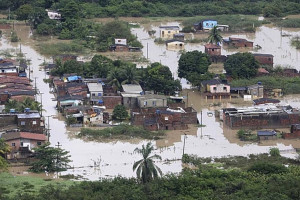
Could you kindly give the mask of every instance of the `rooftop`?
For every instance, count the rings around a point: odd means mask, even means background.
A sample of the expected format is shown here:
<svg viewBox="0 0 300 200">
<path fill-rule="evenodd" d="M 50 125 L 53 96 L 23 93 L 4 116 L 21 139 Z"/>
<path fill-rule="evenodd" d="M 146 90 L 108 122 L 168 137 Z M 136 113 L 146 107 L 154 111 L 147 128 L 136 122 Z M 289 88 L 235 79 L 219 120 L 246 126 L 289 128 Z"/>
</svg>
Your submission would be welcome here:
<svg viewBox="0 0 300 200">
<path fill-rule="evenodd" d="M 161 26 L 158 28 L 162 29 L 166 29 L 179 30 L 179 26 Z"/>
<path fill-rule="evenodd" d="M 17 117 L 19 119 L 23 119 L 36 118 L 40 118 L 41 117 L 39 113 L 21 113 L 23 114 L 18 114 Z"/>
<path fill-rule="evenodd" d="M 88 88 L 90 92 L 97 91 L 103 91 L 103 88 L 101 83 L 87 83 Z"/>
<path fill-rule="evenodd" d="M 276 136 L 277 135 L 275 131 L 257 131 L 257 135 L 260 136 Z"/>
<path fill-rule="evenodd" d="M 253 53 L 254 56 L 262 56 L 265 57 L 263 56 L 270 57 L 275 57 L 271 54 L 265 54 Z"/>
<path fill-rule="evenodd" d="M 21 138 L 26 139 L 36 140 L 41 141 L 46 141 L 47 139 L 47 138 L 44 134 L 40 134 L 27 132 L 8 132 L 10 133 L 3 134 L 2 137 L 5 141 L 7 141 Z"/>
<path fill-rule="evenodd" d="M 220 46 L 213 44 L 210 43 L 205 45 L 204 44 L 205 48 L 209 48 L 210 50 L 210 48 L 217 49 L 221 49 L 221 46 Z"/>
<path fill-rule="evenodd" d="M 123 90 L 125 93 L 136 94 L 141 94 L 139 93 L 143 92 L 143 90 L 139 84 L 126 84 L 122 85 Z"/>
</svg>

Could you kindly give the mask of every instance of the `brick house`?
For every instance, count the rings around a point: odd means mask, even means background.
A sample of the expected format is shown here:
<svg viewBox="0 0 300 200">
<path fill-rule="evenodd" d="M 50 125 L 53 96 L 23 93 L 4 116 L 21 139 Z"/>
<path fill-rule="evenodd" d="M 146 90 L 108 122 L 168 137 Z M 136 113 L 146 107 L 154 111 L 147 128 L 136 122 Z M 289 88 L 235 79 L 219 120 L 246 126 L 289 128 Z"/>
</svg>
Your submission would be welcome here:
<svg viewBox="0 0 300 200">
<path fill-rule="evenodd" d="M 253 47 L 253 42 L 247 40 L 242 38 L 236 38 L 230 37 L 227 39 L 223 39 L 223 44 L 230 46 L 237 47 L 237 48 L 242 47 Z"/>
<path fill-rule="evenodd" d="M 293 139 L 300 138 L 300 124 L 292 124 L 290 129 L 290 133 L 284 133 L 283 136 L 284 139 Z"/>
<path fill-rule="evenodd" d="M 270 54 L 253 54 L 254 57 L 260 65 L 267 65 L 273 67 L 273 58 L 274 56 Z"/>
<path fill-rule="evenodd" d="M 206 44 L 205 47 L 205 53 L 211 56 L 220 56 L 221 54 L 221 46 L 220 46 L 213 44 Z"/>
<path fill-rule="evenodd" d="M 175 109 L 163 108 L 142 108 L 134 110 L 132 110 L 131 115 L 131 121 L 132 125 L 141 126 L 148 130 L 152 131 L 163 130 L 184 130 L 188 128 L 187 124 L 197 124 L 198 120 L 197 117 L 197 113 L 193 108 L 189 107 L 189 108 L 182 109 L 184 108 Z"/>
<path fill-rule="evenodd" d="M 27 132 L 39 133 L 43 133 L 44 129 L 44 124 L 39 113 L 31 112 L 26 112 L 28 113 L 17 114 L 17 124 L 20 130 L 20 131 Z"/>
</svg>

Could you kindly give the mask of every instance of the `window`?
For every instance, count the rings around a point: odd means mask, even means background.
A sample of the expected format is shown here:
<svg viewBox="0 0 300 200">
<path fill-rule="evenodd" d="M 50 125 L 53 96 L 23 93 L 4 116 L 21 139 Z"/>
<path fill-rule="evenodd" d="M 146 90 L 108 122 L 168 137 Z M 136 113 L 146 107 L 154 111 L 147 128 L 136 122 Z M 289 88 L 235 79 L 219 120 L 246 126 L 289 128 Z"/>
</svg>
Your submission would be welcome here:
<svg viewBox="0 0 300 200">
<path fill-rule="evenodd" d="M 148 105 L 147 104 L 147 101 L 144 101 L 144 106 Z"/>
<path fill-rule="evenodd" d="M 95 93 L 92 93 L 92 96 L 95 96 Z"/>
<path fill-rule="evenodd" d="M 171 33 L 171 31 L 168 31 L 168 33 Z"/>
<path fill-rule="evenodd" d="M 209 23 L 206 23 L 206 26 L 209 26 Z"/>
<path fill-rule="evenodd" d="M 227 90 L 227 87 L 223 87 L 223 90 Z"/>
<path fill-rule="evenodd" d="M 213 87 L 213 90 L 217 90 L 217 87 Z"/>
<path fill-rule="evenodd" d="M 25 121 L 21 121 L 21 126 L 25 126 Z"/>
<path fill-rule="evenodd" d="M 98 96 L 102 96 L 102 94 L 100 93 L 98 93 Z"/>
<path fill-rule="evenodd" d="M 38 123 L 36 121 L 32 121 L 32 124 L 35 125 Z"/>
<path fill-rule="evenodd" d="M 118 40 L 118 42 L 121 42 L 121 40 Z"/>
<path fill-rule="evenodd" d="M 271 61 L 271 58 L 268 58 L 269 61 Z"/>
<path fill-rule="evenodd" d="M 15 146 L 15 143 L 12 143 L 12 146 Z"/>
<path fill-rule="evenodd" d="M 42 144 L 41 141 L 38 141 L 37 144 L 39 146 Z"/>
<path fill-rule="evenodd" d="M 21 141 L 20 146 L 23 147 L 23 142 L 22 143 Z"/>
<path fill-rule="evenodd" d="M 214 51 L 214 49 L 211 50 Z"/>
<path fill-rule="evenodd" d="M 2 70 L 2 73 L 5 73 L 5 70 Z"/>
<path fill-rule="evenodd" d="M 156 106 L 156 101 L 153 101 L 152 104 L 154 106 Z"/>
</svg>

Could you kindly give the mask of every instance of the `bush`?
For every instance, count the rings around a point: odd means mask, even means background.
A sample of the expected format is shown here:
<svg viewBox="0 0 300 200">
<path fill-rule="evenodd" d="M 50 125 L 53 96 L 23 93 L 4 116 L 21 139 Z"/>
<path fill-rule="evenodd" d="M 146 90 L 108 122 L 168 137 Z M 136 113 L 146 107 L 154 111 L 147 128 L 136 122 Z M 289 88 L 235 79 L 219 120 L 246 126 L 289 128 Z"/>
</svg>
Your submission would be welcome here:
<svg viewBox="0 0 300 200">
<path fill-rule="evenodd" d="M 269 154 L 274 157 L 276 157 L 280 156 L 280 152 L 278 148 L 272 148 L 269 150 Z"/>
<path fill-rule="evenodd" d="M 113 112 L 113 116 L 112 114 L 113 119 L 123 120 L 128 118 L 128 113 L 125 107 L 126 106 L 121 105 L 117 105 L 114 109 Z"/>
<path fill-rule="evenodd" d="M 14 30 L 11 34 L 11 42 L 18 42 L 19 40 L 19 39 L 16 32 Z"/>
<path fill-rule="evenodd" d="M 248 171 L 253 171 L 258 173 L 267 174 L 276 174 L 283 173 L 287 172 L 287 168 L 284 166 L 280 164 L 276 164 L 261 162 L 257 163 L 256 163 L 251 166 Z"/>
</svg>

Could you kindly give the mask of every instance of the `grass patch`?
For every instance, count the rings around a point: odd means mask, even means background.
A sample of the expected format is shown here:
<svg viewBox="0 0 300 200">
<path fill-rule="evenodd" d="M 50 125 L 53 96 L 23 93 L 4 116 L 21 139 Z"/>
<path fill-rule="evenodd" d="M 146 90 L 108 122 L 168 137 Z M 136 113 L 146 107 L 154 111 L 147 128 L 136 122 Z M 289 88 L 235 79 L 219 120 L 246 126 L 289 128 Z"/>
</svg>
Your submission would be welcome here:
<svg viewBox="0 0 300 200">
<path fill-rule="evenodd" d="M 28 176 L 14 176 L 8 173 L 0 173 L 0 198 L 2 194 L 3 199 L 6 199 L 14 197 L 17 195 L 32 194 L 37 193 L 42 187 L 51 185 L 55 185 L 61 187 L 68 187 L 76 183 L 72 181 L 64 181 L 60 180 L 46 179 L 50 181 L 47 181 L 43 178 Z"/>
<path fill-rule="evenodd" d="M 62 43 L 48 44 L 47 43 L 41 44 L 39 46 L 39 52 L 44 55 L 52 55 L 67 54 L 72 53 L 81 54 L 85 53 L 86 49 L 80 44 L 78 44 L 74 42 L 69 43 L 65 43 L 61 42 Z"/>
<path fill-rule="evenodd" d="M 106 138 L 121 139 L 139 138 L 148 139 L 159 139 L 166 134 L 162 131 L 149 131 L 144 129 L 140 127 L 129 125 L 123 124 L 110 128 L 106 128 L 101 130 L 97 130 L 88 128 L 82 128 L 80 132 L 77 136 L 77 137 L 82 138 L 86 138 L 90 140 L 94 140 Z"/>
<path fill-rule="evenodd" d="M 277 22 L 276 25 L 281 27 L 290 28 L 300 28 L 300 18 L 288 18 L 290 19 L 285 19 Z"/>
<path fill-rule="evenodd" d="M 229 25 L 229 30 L 233 32 L 237 32 L 244 31 L 251 32 L 255 31 L 255 28 L 258 27 L 267 22 L 263 21 L 258 21 L 258 20 L 257 16 L 249 15 L 217 15 L 215 16 L 202 16 L 192 17 L 183 21 L 182 23 L 184 27 L 188 27 L 193 26 L 193 24 L 202 20 L 207 19 L 213 19 L 218 21 L 218 24 Z"/>
<path fill-rule="evenodd" d="M 293 159 L 280 156 L 271 156 L 267 153 L 263 154 L 257 154 L 259 155 L 250 154 L 249 157 L 240 156 L 236 156 L 217 158 L 211 159 L 213 158 L 204 158 L 198 157 L 195 155 L 189 155 L 185 154 L 182 159 L 182 162 L 187 164 L 191 164 L 195 166 L 200 166 L 204 164 L 207 166 L 211 166 L 213 162 L 213 166 L 221 166 L 225 168 L 223 169 L 229 169 L 236 168 L 244 170 L 247 170 L 252 166 L 257 163 L 263 163 L 261 162 L 268 163 L 278 165 L 300 165 L 300 164 L 299 160 L 295 160 Z"/>
</svg>

